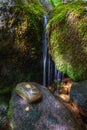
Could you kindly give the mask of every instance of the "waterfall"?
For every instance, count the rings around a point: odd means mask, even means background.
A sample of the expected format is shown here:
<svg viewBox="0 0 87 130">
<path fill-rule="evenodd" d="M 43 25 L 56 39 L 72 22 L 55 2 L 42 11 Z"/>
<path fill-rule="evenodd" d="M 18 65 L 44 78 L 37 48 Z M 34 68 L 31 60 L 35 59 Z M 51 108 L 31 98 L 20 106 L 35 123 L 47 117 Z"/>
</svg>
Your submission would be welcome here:
<svg viewBox="0 0 87 130">
<path fill-rule="evenodd" d="M 44 24 L 43 39 L 43 85 L 46 86 L 50 86 L 51 85 L 51 81 L 52 82 L 55 80 L 57 80 L 61 82 L 64 78 L 64 74 L 58 70 L 57 70 L 55 65 L 51 58 L 51 57 L 48 53 L 48 42 L 46 34 L 46 26 L 48 22 L 48 16 L 46 13 L 43 18 L 44 18 Z"/>
<path fill-rule="evenodd" d="M 46 75 L 47 77 L 46 73 L 47 69 L 46 71 L 47 58 L 47 42 L 46 31 L 46 27 L 48 20 L 47 19 L 47 15 L 44 15 L 44 26 L 43 39 L 43 85 L 46 86 Z"/>
</svg>

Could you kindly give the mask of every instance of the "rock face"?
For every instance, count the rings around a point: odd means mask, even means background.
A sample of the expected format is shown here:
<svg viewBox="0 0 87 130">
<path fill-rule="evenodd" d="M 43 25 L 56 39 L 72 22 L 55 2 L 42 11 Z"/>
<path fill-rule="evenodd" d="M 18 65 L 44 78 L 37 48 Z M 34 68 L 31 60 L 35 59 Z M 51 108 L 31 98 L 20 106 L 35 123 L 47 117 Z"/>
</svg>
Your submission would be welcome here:
<svg viewBox="0 0 87 130">
<path fill-rule="evenodd" d="M 74 102 L 80 107 L 81 107 L 84 112 L 87 113 L 87 81 L 84 81 L 80 83 L 74 83 L 71 88 L 70 97 L 73 101 Z"/>
<path fill-rule="evenodd" d="M 43 96 L 42 100 L 41 101 L 36 103 L 30 104 L 25 100 L 20 97 L 14 90 L 12 96 L 10 103 L 9 112 L 10 124 L 12 128 L 12 130 L 63 130 L 83 130 L 84 128 L 80 126 L 80 125 L 77 121 L 79 120 L 75 120 L 72 116 L 72 115 L 61 102 L 57 99 L 50 93 L 48 89 L 36 83 L 31 83 L 34 85 L 40 90 Z M 11 116 L 10 114 L 11 112 Z"/>
<path fill-rule="evenodd" d="M 40 0 L 41 4 L 46 8 L 44 9 L 51 10 L 52 8 L 52 6 L 49 0 Z"/>
<path fill-rule="evenodd" d="M 44 12 L 43 8 L 38 0 L 32 0 L 34 1 L 28 0 L 0 0 L 0 82 L 0 93 L 1 93 L 7 89 L 7 92 L 12 89 L 12 86 L 16 86 L 13 84 L 15 84 L 22 81 L 34 81 L 39 82 L 42 81 L 42 75 L 41 77 L 42 71 L 41 62 L 42 46 L 42 42 L 43 22 L 43 12 Z M 39 46 L 39 51 L 38 49 Z M 24 58 L 24 62 L 23 60 Z M 41 71 L 40 69 L 41 67 Z M 39 70 L 39 74 L 38 72 Z M 38 73 L 38 77 L 37 75 Z"/>
<path fill-rule="evenodd" d="M 10 97 L 11 96 L 7 94 L 3 95 L 0 94 L 0 130 L 9 130 L 8 127 L 9 129 L 7 116 L 8 106 Z"/>
</svg>

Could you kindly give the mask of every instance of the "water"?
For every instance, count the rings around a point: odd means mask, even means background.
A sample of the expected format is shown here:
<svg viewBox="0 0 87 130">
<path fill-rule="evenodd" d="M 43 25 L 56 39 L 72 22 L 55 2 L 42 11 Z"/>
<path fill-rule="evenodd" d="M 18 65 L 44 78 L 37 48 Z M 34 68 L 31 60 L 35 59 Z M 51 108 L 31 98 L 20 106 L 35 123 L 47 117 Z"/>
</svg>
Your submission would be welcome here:
<svg viewBox="0 0 87 130">
<path fill-rule="evenodd" d="M 44 16 L 44 24 L 43 39 L 43 85 L 46 86 L 50 86 L 53 81 L 56 80 L 60 81 L 61 82 L 64 78 L 64 74 L 62 73 L 58 70 L 57 70 L 55 65 L 51 58 L 51 57 L 48 53 L 48 42 L 46 34 L 46 26 L 48 22 L 49 17 L 46 13 Z"/>
<path fill-rule="evenodd" d="M 47 67 L 46 69 L 47 59 L 47 45 L 48 41 L 47 43 L 46 30 L 46 26 L 48 21 L 47 18 L 48 15 L 44 15 L 44 26 L 43 39 L 43 85 L 46 86 L 46 75 Z"/>
</svg>

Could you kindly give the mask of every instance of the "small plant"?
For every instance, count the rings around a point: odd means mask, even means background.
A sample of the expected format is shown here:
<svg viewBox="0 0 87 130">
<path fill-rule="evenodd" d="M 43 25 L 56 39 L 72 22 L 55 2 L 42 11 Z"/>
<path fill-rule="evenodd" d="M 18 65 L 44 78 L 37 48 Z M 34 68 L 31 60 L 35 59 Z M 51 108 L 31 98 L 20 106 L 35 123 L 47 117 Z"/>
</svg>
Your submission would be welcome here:
<svg viewBox="0 0 87 130">
<path fill-rule="evenodd" d="M 55 80 L 54 82 L 54 86 L 57 91 L 60 87 L 61 83 L 59 80 Z"/>
</svg>

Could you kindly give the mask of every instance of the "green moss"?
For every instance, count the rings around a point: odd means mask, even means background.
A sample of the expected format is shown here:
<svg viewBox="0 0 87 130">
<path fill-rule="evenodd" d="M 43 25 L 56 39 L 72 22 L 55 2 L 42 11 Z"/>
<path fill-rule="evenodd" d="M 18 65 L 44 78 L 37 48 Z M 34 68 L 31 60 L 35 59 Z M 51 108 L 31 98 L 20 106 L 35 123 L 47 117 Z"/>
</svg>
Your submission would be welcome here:
<svg viewBox="0 0 87 130">
<path fill-rule="evenodd" d="M 60 0 L 50 0 L 51 4 L 54 6 L 60 5 L 59 4 L 63 1 Z"/>
<path fill-rule="evenodd" d="M 13 117 L 13 112 L 14 112 L 13 108 L 14 104 L 13 99 L 14 98 L 13 96 L 9 102 L 9 106 L 7 114 L 7 116 L 9 120 L 10 124 L 9 124 L 12 130 L 14 130 L 14 121 L 12 117 Z"/>
<path fill-rule="evenodd" d="M 13 100 L 12 102 L 12 98 L 9 103 L 10 108 L 9 109 L 7 115 L 9 118 L 10 120 L 12 118 L 13 114 L 13 109 L 10 107 L 14 105 Z"/>
<path fill-rule="evenodd" d="M 4 87 L 0 87 L 0 94 L 10 93 L 13 89 L 13 87 L 11 87 L 7 86 L 9 87 L 5 86 L 7 87 L 2 88 Z M 2 84 L 2 86 L 3 86 L 3 85 Z"/>
<path fill-rule="evenodd" d="M 61 71 L 65 73 L 70 77 L 75 80 L 83 80 L 87 78 L 87 73 L 86 75 L 87 69 L 87 31 L 87 11 L 85 7 L 87 6 L 87 3 L 81 2 L 74 2 L 76 3 L 71 3 L 63 5 L 60 5 L 53 10 L 55 11 L 50 12 L 50 18 L 49 22 L 47 26 L 47 32 L 49 39 L 49 52 L 51 55 L 55 63 L 57 68 Z"/>
</svg>

